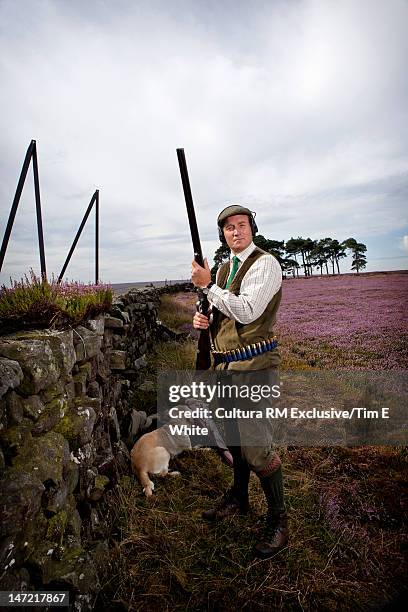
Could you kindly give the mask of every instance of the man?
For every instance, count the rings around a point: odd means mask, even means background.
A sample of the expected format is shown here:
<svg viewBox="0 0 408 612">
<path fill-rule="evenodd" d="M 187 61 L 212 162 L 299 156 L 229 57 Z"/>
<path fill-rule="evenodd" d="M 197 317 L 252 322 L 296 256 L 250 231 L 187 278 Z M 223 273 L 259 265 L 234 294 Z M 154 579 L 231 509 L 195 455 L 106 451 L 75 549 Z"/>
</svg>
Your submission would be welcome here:
<svg viewBox="0 0 408 612">
<path fill-rule="evenodd" d="M 261 250 L 252 241 L 257 229 L 252 212 L 247 208 L 240 205 L 232 205 L 222 210 L 217 219 L 220 240 L 228 245 L 231 251 L 231 260 L 218 269 L 216 283 L 212 283 L 207 259 L 204 268 L 192 261 L 192 282 L 206 293 L 211 307 L 211 325 L 208 317 L 198 312 L 194 315 L 193 328 L 200 330 L 210 328 L 216 369 L 225 369 L 243 372 L 248 371 L 271 370 L 277 371 L 280 360 L 272 332 L 281 298 L 282 271 L 278 262 L 272 255 Z M 284 547 L 288 540 L 287 516 L 284 501 L 282 472 L 280 459 L 270 444 L 263 447 L 247 446 L 242 444 L 230 448 L 234 461 L 234 484 L 216 507 L 203 513 L 203 519 L 218 521 L 237 513 L 246 514 L 249 508 L 248 487 L 251 468 L 257 474 L 266 498 L 268 510 L 264 535 L 254 548 L 255 555 L 262 558 L 270 558 Z M 244 346 L 244 351 L 235 351 Z"/>
</svg>

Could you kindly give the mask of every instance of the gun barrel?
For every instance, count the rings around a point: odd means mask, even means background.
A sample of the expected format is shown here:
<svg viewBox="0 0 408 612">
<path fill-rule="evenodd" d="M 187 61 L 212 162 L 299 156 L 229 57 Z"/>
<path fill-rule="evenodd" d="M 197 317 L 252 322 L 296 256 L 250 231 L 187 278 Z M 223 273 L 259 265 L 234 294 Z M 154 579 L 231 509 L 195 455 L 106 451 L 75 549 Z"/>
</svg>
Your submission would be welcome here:
<svg viewBox="0 0 408 612">
<path fill-rule="evenodd" d="M 204 262 L 201 247 L 196 219 L 189 179 L 184 149 L 178 147 L 177 154 L 184 193 L 188 216 L 194 251 L 194 259 L 199 265 L 204 266 Z M 200 331 L 196 357 L 196 370 L 208 370 L 211 366 L 210 343 L 209 329 Z M 199 301 L 199 305 L 198 309 L 204 314 L 208 314 L 209 304 L 207 297 L 200 288 L 198 289 Z"/>
<path fill-rule="evenodd" d="M 204 264 L 200 240 L 198 230 L 193 201 L 190 184 L 186 161 L 184 150 L 183 148 L 177 148 L 177 154 L 178 160 L 182 183 L 190 228 L 194 252 L 194 258 L 199 265 L 203 266 Z"/>
</svg>

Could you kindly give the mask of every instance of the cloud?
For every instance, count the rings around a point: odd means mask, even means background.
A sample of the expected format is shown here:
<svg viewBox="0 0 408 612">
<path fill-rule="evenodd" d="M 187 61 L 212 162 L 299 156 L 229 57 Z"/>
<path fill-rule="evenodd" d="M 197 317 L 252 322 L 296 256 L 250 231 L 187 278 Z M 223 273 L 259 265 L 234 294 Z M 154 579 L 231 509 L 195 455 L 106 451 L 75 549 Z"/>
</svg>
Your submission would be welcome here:
<svg viewBox="0 0 408 612">
<path fill-rule="evenodd" d="M 405 212 L 408 168 L 407 131 L 408 86 L 406 75 L 408 5 L 401 0 L 322 1 L 231 3 L 182 2 L 133 3 L 129 0 L 110 3 L 99 0 L 63 3 L 53 0 L 3 0 L 0 4 L 0 68 L 3 82 L 0 155 L 0 235 L 4 230 L 25 150 L 31 138 L 37 139 L 47 257 L 50 270 L 58 270 L 68 250 L 94 190 L 100 188 L 101 256 L 105 278 L 120 282 L 179 276 L 183 260 L 188 274 L 192 251 L 175 151 L 177 146 L 185 148 L 201 237 L 210 256 L 217 246 L 216 215 L 230 201 L 241 201 L 257 211 L 262 234 L 280 239 L 307 234 L 314 237 L 356 235 L 357 239 L 395 232 L 407 223 Z M 20 274 L 38 261 L 31 171 L 30 171 L 3 271 L 5 275 Z M 92 278 L 91 253 L 77 251 L 68 270 L 84 280 Z M 93 237 L 92 214 L 77 247 L 91 248 Z M 390 248 L 397 248 L 390 237 Z"/>
<path fill-rule="evenodd" d="M 404 235 L 402 239 L 402 245 L 404 249 L 408 251 L 408 235 Z"/>
</svg>

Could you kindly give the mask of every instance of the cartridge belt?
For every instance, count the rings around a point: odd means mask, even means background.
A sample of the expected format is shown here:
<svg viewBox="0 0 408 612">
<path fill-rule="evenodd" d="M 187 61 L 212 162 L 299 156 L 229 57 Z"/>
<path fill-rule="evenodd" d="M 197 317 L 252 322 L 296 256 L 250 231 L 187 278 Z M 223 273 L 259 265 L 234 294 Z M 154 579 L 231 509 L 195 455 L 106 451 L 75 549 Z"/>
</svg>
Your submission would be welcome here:
<svg viewBox="0 0 408 612">
<path fill-rule="evenodd" d="M 213 350 L 211 351 L 214 358 L 214 364 L 215 366 L 221 363 L 228 363 L 238 361 L 242 361 L 250 359 L 256 356 L 270 351 L 276 348 L 278 344 L 277 339 L 274 337 L 262 341 L 227 351 L 219 351 Z"/>
</svg>

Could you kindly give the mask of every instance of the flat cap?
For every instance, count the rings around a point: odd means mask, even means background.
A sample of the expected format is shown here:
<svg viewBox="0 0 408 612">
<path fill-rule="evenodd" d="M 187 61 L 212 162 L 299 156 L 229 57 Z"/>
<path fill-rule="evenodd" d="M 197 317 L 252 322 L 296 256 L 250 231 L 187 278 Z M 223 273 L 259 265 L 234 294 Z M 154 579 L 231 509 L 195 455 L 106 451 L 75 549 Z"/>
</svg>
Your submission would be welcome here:
<svg viewBox="0 0 408 612">
<path fill-rule="evenodd" d="M 217 219 L 217 223 L 219 227 L 223 227 L 225 222 L 228 217 L 234 215 L 243 214 L 253 218 L 252 212 L 247 208 L 243 206 L 238 204 L 234 204 L 227 207 L 221 211 Z"/>
</svg>

